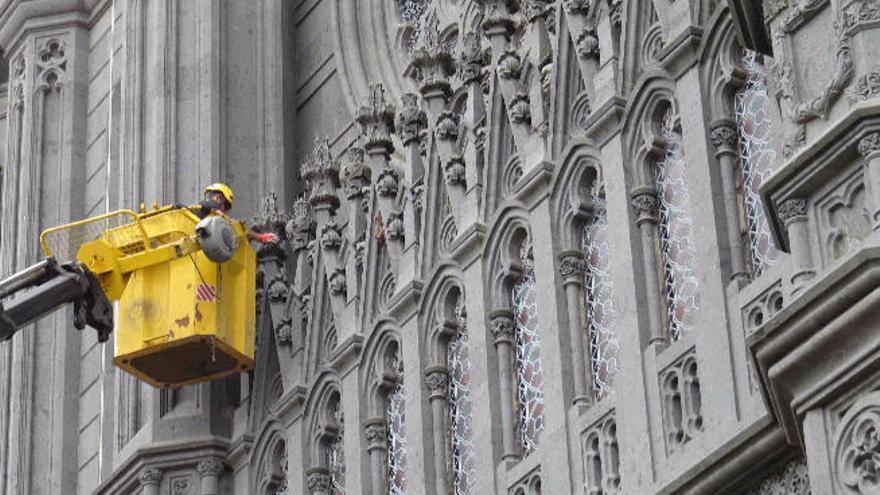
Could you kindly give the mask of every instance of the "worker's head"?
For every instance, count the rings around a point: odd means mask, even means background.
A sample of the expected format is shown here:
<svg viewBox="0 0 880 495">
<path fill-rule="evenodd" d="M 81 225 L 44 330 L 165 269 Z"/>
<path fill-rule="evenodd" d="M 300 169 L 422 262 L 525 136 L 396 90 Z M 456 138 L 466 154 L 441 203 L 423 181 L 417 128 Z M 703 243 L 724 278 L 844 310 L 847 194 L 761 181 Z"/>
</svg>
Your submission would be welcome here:
<svg viewBox="0 0 880 495">
<path fill-rule="evenodd" d="M 206 187 L 204 191 L 205 199 L 213 202 L 220 206 L 223 213 L 225 213 L 229 211 L 233 205 L 234 197 L 232 189 L 227 185 L 223 183 L 215 183 Z"/>
</svg>

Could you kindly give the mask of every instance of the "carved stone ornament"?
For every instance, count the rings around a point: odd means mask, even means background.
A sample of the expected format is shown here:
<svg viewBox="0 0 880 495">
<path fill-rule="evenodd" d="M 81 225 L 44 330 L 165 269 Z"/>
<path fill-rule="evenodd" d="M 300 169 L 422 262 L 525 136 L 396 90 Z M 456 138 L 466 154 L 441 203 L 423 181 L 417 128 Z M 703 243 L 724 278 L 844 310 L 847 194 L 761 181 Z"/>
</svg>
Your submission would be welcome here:
<svg viewBox="0 0 880 495">
<path fill-rule="evenodd" d="M 511 13 L 509 8 L 510 2 L 507 0 L 482 0 L 483 12 L 483 20 L 481 27 L 489 37 L 502 35 L 508 37 L 517 29 L 518 23 L 516 19 Z"/>
<path fill-rule="evenodd" d="M 488 63 L 487 52 L 483 49 L 481 38 L 476 32 L 467 32 L 462 39 L 462 46 L 460 56 L 460 73 L 463 83 L 478 81 L 482 78 L 483 67 Z"/>
<path fill-rule="evenodd" d="M 491 320 L 490 322 L 492 334 L 496 344 L 503 342 L 512 342 L 515 328 L 513 317 L 505 311 L 501 313 L 497 313 L 491 316 Z"/>
<path fill-rule="evenodd" d="M 427 118 L 425 112 L 419 108 L 417 95 L 410 93 L 406 93 L 401 96 L 403 107 L 397 117 L 397 130 L 404 145 L 408 145 L 417 143 L 427 125 Z"/>
<path fill-rule="evenodd" d="M 874 69 L 865 75 L 856 79 L 854 87 L 847 91 L 847 95 L 850 102 L 853 103 L 880 96 L 880 69 Z"/>
<path fill-rule="evenodd" d="M 287 236 L 291 243 L 291 247 L 294 251 L 305 248 L 309 240 L 313 225 L 310 206 L 304 197 L 301 197 L 293 203 L 291 217 L 285 228 Z"/>
<path fill-rule="evenodd" d="M 769 22 L 781 13 L 788 8 L 788 0 L 764 0 L 763 7 L 764 17 L 765 23 L 769 24 Z"/>
<path fill-rule="evenodd" d="M 365 425 L 365 437 L 368 443 L 372 445 L 383 443 L 386 437 L 386 429 L 384 423 L 376 422 Z"/>
<path fill-rule="evenodd" d="M 523 93 L 521 93 L 513 97 L 510 103 L 509 112 L 510 120 L 516 124 L 526 124 L 531 122 L 531 112 L 528 95 Z"/>
<path fill-rule="evenodd" d="M 504 52 L 498 59 L 498 74 L 503 79 L 515 79 L 519 78 L 522 68 L 522 59 L 516 50 L 510 49 Z"/>
<path fill-rule="evenodd" d="M 459 125 L 457 115 L 451 112 L 442 112 L 439 116 L 435 128 L 435 134 L 437 138 L 442 141 L 455 141 L 459 134 Z"/>
<path fill-rule="evenodd" d="M 322 246 L 325 250 L 332 251 L 338 251 L 342 241 L 341 228 L 337 225 L 335 221 L 331 220 L 325 224 L 322 230 L 321 241 Z"/>
<path fill-rule="evenodd" d="M 331 294 L 339 296 L 340 295 L 344 296 L 346 293 L 346 277 L 344 268 L 340 267 L 333 271 L 328 280 L 329 290 Z"/>
<path fill-rule="evenodd" d="M 783 225 L 787 228 L 791 223 L 799 221 L 806 221 L 807 205 L 806 200 L 794 198 L 785 201 L 777 207 L 777 214 Z"/>
<path fill-rule="evenodd" d="M 552 13 L 555 2 L 548 2 L 544 0 L 522 0 L 520 2 L 523 14 L 526 19 L 530 23 L 542 18 L 545 18 Z"/>
<path fill-rule="evenodd" d="M 597 57 L 599 56 L 599 40 L 596 32 L 594 29 L 586 28 L 578 35 L 576 42 L 576 48 L 579 56 L 584 58 Z"/>
<path fill-rule="evenodd" d="M 288 318 L 283 320 L 276 325 L 274 329 L 275 335 L 275 340 L 276 344 L 284 346 L 285 345 L 290 345 L 292 342 L 292 335 L 291 320 Z"/>
<path fill-rule="evenodd" d="M 838 483 L 845 489 L 844 493 L 873 494 L 880 493 L 880 401 L 880 393 L 874 392 L 859 400 L 847 413 L 841 422 L 835 444 L 835 458 Z"/>
<path fill-rule="evenodd" d="M 649 220 L 656 219 L 658 208 L 658 201 L 655 193 L 651 192 L 646 192 L 635 195 L 632 199 L 632 205 L 638 216 L 639 220 Z"/>
<path fill-rule="evenodd" d="M 345 155 L 343 156 L 340 177 L 348 199 L 352 199 L 358 197 L 363 194 L 363 190 L 368 186 L 370 182 L 369 169 L 364 160 L 364 149 L 356 146 L 346 151 Z"/>
<path fill-rule="evenodd" d="M 389 241 L 399 242 L 404 242 L 404 230 L 403 213 L 399 211 L 394 211 L 389 214 L 385 229 L 386 237 Z"/>
<path fill-rule="evenodd" d="M 857 26 L 866 23 L 880 20 L 880 3 L 876 0 L 856 0 L 851 2 L 843 8 L 841 15 L 841 24 L 844 31 L 848 31 Z"/>
<path fill-rule="evenodd" d="M 225 466 L 221 459 L 215 458 L 210 458 L 202 461 L 197 465 L 196 470 L 199 475 L 203 477 L 208 476 L 218 477 L 224 472 Z"/>
<path fill-rule="evenodd" d="M 364 139 L 364 149 L 370 153 L 381 153 L 390 154 L 394 149 L 390 134 L 394 132 L 395 108 L 386 98 L 386 90 L 382 84 L 372 85 L 366 101 L 357 108 L 355 120 L 361 127 L 361 133 Z"/>
<path fill-rule="evenodd" d="M 444 166 L 444 178 L 448 187 L 465 186 L 466 178 L 466 172 L 464 160 L 460 155 L 454 155 Z"/>
<path fill-rule="evenodd" d="M 312 206 L 318 208 L 329 208 L 334 209 L 338 207 L 340 203 L 337 193 L 338 179 L 338 165 L 331 158 L 329 147 L 329 140 L 325 137 L 320 137 L 315 140 L 313 153 L 301 166 L 301 176 L 310 185 L 310 194 L 309 201 Z"/>
<path fill-rule="evenodd" d="M 738 142 L 738 134 L 732 124 L 733 123 L 722 123 L 711 130 L 711 141 L 718 151 L 734 151 Z"/>
<path fill-rule="evenodd" d="M 398 193 L 398 176 L 396 171 L 390 166 L 385 166 L 379 173 L 376 184 L 376 189 L 379 196 L 386 197 L 396 197 Z"/>
<path fill-rule="evenodd" d="M 880 150 L 880 132 L 872 132 L 861 138 L 858 145 L 858 150 L 861 155 L 867 158 Z"/>
<path fill-rule="evenodd" d="M 161 482 L 163 475 L 160 469 L 154 468 L 146 468 L 139 474 L 138 479 L 141 485 L 142 486 L 153 485 L 157 485 Z"/>
<path fill-rule="evenodd" d="M 308 487 L 311 494 L 329 493 L 331 487 L 331 476 L 325 472 L 319 471 L 308 473 Z"/>
<path fill-rule="evenodd" d="M 566 11 L 570 14 L 588 16 L 590 8 L 590 4 L 589 0 L 564 0 L 563 4 Z"/>
<path fill-rule="evenodd" d="M 586 269 L 586 264 L 581 254 L 570 253 L 562 256 L 560 263 L 560 273 L 565 284 L 573 281 L 582 282 L 584 273 Z"/>
<path fill-rule="evenodd" d="M 448 374 L 442 370 L 431 370 L 426 377 L 426 386 L 432 397 L 435 396 L 441 396 L 445 397 L 447 395 L 449 379 L 448 378 Z"/>
</svg>

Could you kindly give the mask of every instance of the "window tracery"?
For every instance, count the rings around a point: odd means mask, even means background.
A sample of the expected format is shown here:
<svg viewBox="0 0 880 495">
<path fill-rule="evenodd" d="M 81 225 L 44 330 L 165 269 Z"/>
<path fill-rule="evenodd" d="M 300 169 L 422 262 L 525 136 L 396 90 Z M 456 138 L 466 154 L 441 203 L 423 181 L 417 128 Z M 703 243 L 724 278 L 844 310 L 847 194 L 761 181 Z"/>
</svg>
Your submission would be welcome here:
<svg viewBox="0 0 880 495">
<path fill-rule="evenodd" d="M 469 360 L 467 322 L 461 296 L 456 305 L 456 314 L 458 321 L 457 333 L 448 343 L 447 356 L 449 375 L 449 403 L 451 452 L 450 456 L 453 494 L 458 495 L 470 494 L 476 476 L 472 428 L 472 406 L 470 394 L 471 386 L 471 364 Z"/>
<path fill-rule="evenodd" d="M 748 74 L 745 84 L 735 95 L 735 118 L 738 131 L 738 168 L 742 184 L 743 206 L 746 222 L 748 250 L 753 276 L 759 276 L 765 268 L 776 261 L 777 253 L 759 195 L 759 188 L 772 173 L 775 153 L 771 143 L 771 124 L 768 112 L 770 101 L 766 81 L 767 73 L 756 52 L 746 51 L 742 62 Z"/>
<path fill-rule="evenodd" d="M 658 217 L 660 258 L 662 267 L 663 286 L 665 293 L 667 327 L 669 338 L 676 340 L 690 327 L 692 318 L 699 306 L 698 284 L 694 269 L 695 265 L 695 253 L 691 245 L 691 236 L 693 229 L 693 220 L 688 212 L 689 195 L 685 179 L 686 167 L 681 134 L 677 127 L 677 117 L 671 107 L 664 116 L 660 132 L 666 143 L 665 155 L 658 165 L 656 182 L 659 202 Z"/>
<path fill-rule="evenodd" d="M 388 453 L 387 457 L 388 469 L 388 494 L 393 495 L 401 495 L 405 494 L 407 463 L 407 443 L 405 435 L 405 402 L 403 376 L 402 370 L 398 365 L 398 377 L 396 385 L 388 397 L 388 404 L 386 409 Z"/>
<path fill-rule="evenodd" d="M 584 290 L 587 320 L 587 329 L 593 397 L 600 401 L 613 391 L 612 380 L 618 366 L 619 345 L 614 330 L 615 312 L 613 306 L 613 288 L 610 271 L 611 246 L 607 221 L 607 212 L 604 197 L 594 193 L 593 201 L 595 208 L 594 216 L 584 229 L 582 247 L 586 264 L 584 272 Z"/>
<path fill-rule="evenodd" d="M 534 261 L 531 247 L 524 242 L 520 254 L 523 271 L 521 281 L 513 287 L 512 298 L 516 326 L 515 337 L 515 358 L 518 395 L 519 432 L 523 454 L 529 454 L 537 447 L 540 433 L 543 429 L 544 398 L 543 389 L 543 375 L 540 351 L 539 326 L 535 286 Z"/>
</svg>

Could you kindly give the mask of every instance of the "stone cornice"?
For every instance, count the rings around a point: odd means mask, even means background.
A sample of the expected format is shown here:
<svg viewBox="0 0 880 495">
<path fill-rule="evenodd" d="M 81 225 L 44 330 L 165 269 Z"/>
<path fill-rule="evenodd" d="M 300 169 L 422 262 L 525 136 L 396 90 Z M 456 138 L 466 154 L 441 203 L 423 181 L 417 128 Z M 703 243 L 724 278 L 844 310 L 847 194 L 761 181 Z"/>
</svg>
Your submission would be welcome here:
<svg viewBox="0 0 880 495">
<path fill-rule="evenodd" d="M 91 9 L 96 5 L 97 0 L 11 0 L 0 14 L 0 45 L 8 54 L 14 52 L 20 40 L 29 32 L 42 29 L 75 25 L 88 27 Z"/>
<path fill-rule="evenodd" d="M 514 187 L 514 194 L 518 200 L 524 203 L 527 209 L 531 210 L 544 199 L 549 196 L 553 175 L 553 163 L 546 161 L 541 161 L 525 173 L 519 180 Z"/>
<path fill-rule="evenodd" d="M 363 346 L 363 336 L 358 334 L 353 334 L 345 340 L 337 345 L 330 359 L 329 366 L 338 372 L 342 376 L 347 375 L 350 370 L 359 362 L 360 352 Z"/>
<path fill-rule="evenodd" d="M 477 222 L 470 225 L 457 236 L 450 247 L 451 256 L 456 262 L 461 264 L 465 267 L 480 259 L 486 234 L 486 228 L 485 224 Z"/>
<path fill-rule="evenodd" d="M 585 123 L 585 136 L 592 139 L 601 147 L 612 137 L 619 132 L 626 112 L 626 100 L 617 96 L 615 96 L 603 102 L 590 113 Z"/>
</svg>

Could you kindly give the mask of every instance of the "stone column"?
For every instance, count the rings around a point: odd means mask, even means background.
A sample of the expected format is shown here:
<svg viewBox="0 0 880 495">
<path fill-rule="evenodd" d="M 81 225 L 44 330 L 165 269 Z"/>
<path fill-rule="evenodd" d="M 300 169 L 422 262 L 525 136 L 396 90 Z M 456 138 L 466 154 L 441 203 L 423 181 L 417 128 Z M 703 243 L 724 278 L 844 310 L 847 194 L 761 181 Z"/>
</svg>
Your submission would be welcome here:
<svg viewBox="0 0 880 495">
<path fill-rule="evenodd" d="M 160 495 L 160 485 L 163 475 L 159 469 L 153 468 L 145 468 L 140 474 L 138 478 L 141 486 L 143 495 Z"/>
<path fill-rule="evenodd" d="M 219 478 L 225 469 L 223 461 L 218 458 L 209 458 L 200 462 L 197 466 L 196 470 L 201 478 L 201 495 L 217 495 L 219 492 Z"/>
<path fill-rule="evenodd" d="M 574 390 L 574 396 L 573 403 L 578 406 L 588 406 L 590 402 L 590 391 L 591 383 L 586 380 L 591 373 L 590 367 L 585 365 L 583 340 L 582 335 L 584 324 L 581 317 L 581 301 L 583 294 L 583 289 L 585 270 L 585 262 L 583 258 L 583 254 L 577 251 L 565 251 L 559 255 L 560 263 L 560 272 L 567 302 L 567 311 L 572 353 L 572 366 Z"/>
<path fill-rule="evenodd" d="M 795 198 L 784 201 L 777 208 L 777 215 L 782 222 L 788 237 L 792 263 L 792 272 L 790 278 L 792 296 L 800 291 L 804 285 L 815 276 L 808 232 L 807 218 L 807 205 L 804 199 Z"/>
<path fill-rule="evenodd" d="M 514 323 L 512 311 L 505 309 L 494 311 L 490 316 L 490 322 L 498 359 L 498 366 L 499 386 L 501 405 L 502 435 L 503 452 L 502 459 L 513 461 L 518 458 L 515 439 L 515 413 L 514 409 L 515 399 L 513 392 L 513 379 L 511 373 L 511 368 L 513 360 L 512 348 L 514 340 Z"/>
<path fill-rule="evenodd" d="M 660 277 L 656 252 L 657 212 L 658 205 L 656 191 L 647 187 L 641 187 L 634 190 L 632 194 L 632 204 L 637 214 L 637 224 L 641 233 L 646 294 L 650 329 L 649 345 L 656 348 L 665 344 L 666 340 L 664 335 L 663 312 L 663 306 L 660 302 Z"/>
<path fill-rule="evenodd" d="M 721 170 L 724 203 L 731 268 L 731 280 L 746 282 L 749 277 L 745 263 L 744 250 L 742 242 L 742 236 L 739 227 L 739 218 L 735 171 L 737 165 L 736 161 L 738 136 L 734 122 L 728 118 L 715 121 L 712 125 L 711 140 L 716 149 L 715 155 Z"/>
<path fill-rule="evenodd" d="M 310 468 L 307 476 L 307 480 L 309 492 L 312 495 L 326 495 L 330 493 L 331 487 L 331 478 L 329 472 L 326 468 L 318 468 Z"/>
<path fill-rule="evenodd" d="M 429 399 L 431 407 L 434 451 L 434 463 L 436 490 L 437 495 L 447 495 L 448 474 L 446 470 L 447 454 L 446 450 L 448 441 L 447 435 L 448 387 L 448 370 L 442 366 L 433 366 L 426 371 L 426 383 L 429 393 Z"/>
<path fill-rule="evenodd" d="M 385 457 L 387 454 L 386 444 L 387 440 L 385 418 L 375 418 L 367 421 L 365 427 L 365 435 L 367 443 L 367 451 L 370 458 L 370 466 L 372 495 L 380 495 L 385 492 L 386 482 L 386 470 L 384 466 Z"/>
<path fill-rule="evenodd" d="M 880 132 L 871 132 L 860 139 L 858 146 L 858 151 L 865 159 L 864 181 L 869 200 L 872 226 L 873 231 L 880 231 Z"/>
</svg>

